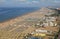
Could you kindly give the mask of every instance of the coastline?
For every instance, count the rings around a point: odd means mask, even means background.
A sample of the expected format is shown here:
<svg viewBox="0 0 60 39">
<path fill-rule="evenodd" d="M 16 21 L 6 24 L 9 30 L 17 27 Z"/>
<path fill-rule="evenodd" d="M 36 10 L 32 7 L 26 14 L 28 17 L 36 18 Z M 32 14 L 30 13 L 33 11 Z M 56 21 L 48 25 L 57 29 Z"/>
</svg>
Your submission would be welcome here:
<svg viewBox="0 0 60 39">
<path fill-rule="evenodd" d="M 40 10 L 37 10 L 37 11 L 26 13 L 28 14 L 24 14 L 15 18 L 13 18 L 4 22 L 0 23 L 0 27 L 2 27 L 6 26 L 11 25 L 17 22 L 22 21 L 27 18 L 31 16 L 33 16 L 33 14 L 38 13 L 40 13 Z"/>
</svg>

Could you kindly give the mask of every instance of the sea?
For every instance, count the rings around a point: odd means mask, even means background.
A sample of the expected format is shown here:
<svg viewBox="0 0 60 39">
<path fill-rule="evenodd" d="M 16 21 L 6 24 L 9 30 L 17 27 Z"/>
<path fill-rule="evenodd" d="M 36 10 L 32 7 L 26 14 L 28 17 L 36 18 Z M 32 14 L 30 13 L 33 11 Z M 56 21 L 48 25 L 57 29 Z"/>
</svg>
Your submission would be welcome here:
<svg viewBox="0 0 60 39">
<path fill-rule="evenodd" d="M 0 22 L 3 22 L 9 20 L 13 18 L 15 18 L 22 15 L 29 13 L 29 12 L 33 12 L 39 9 L 40 8 L 34 7 L 21 7 L 17 8 L 0 8 Z"/>
</svg>

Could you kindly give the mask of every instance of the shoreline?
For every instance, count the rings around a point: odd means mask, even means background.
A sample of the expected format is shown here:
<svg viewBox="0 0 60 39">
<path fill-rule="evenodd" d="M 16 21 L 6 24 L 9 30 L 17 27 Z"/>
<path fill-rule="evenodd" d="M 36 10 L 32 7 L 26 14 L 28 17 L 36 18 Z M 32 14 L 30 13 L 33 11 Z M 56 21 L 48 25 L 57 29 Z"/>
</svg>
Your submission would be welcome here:
<svg viewBox="0 0 60 39">
<path fill-rule="evenodd" d="M 0 24 L 1 23 L 8 21 L 12 19 L 14 19 L 18 17 L 20 17 L 33 12 L 40 10 L 38 9 L 33 11 L 27 12 L 22 13 L 24 14 L 20 14 L 14 17 L 8 18 L 4 20 L 0 20 Z"/>
<path fill-rule="evenodd" d="M 10 25 L 11 23 L 11 25 L 19 21 L 24 21 L 21 19 L 25 19 L 24 18 L 29 16 L 27 15 L 32 15 L 34 13 L 41 12 L 39 10 L 35 10 L 37 11 L 27 13 L 20 16 L 18 16 L 15 18 L 13 18 L 3 22 L 0 22 L 0 27 L 3 26 L 3 27 L 6 26 Z"/>
</svg>

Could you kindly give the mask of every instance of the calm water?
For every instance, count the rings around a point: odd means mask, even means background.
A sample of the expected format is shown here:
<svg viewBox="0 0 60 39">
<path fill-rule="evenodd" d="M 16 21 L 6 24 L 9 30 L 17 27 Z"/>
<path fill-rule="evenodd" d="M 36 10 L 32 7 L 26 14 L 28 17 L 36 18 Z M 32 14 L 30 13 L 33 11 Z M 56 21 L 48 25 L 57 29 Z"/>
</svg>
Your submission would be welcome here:
<svg viewBox="0 0 60 39">
<path fill-rule="evenodd" d="M 6 20 L 17 17 L 18 16 L 20 16 L 29 12 L 30 12 L 40 9 L 38 8 L 0 8 L 0 22 L 6 21 Z"/>
</svg>

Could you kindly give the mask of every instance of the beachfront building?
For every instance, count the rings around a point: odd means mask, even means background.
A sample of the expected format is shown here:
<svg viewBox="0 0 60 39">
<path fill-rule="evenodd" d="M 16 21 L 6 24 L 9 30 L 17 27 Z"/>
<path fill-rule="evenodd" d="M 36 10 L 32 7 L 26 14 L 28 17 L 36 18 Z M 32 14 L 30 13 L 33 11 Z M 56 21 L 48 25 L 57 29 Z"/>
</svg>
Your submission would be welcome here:
<svg viewBox="0 0 60 39">
<path fill-rule="evenodd" d="M 39 27 L 43 26 L 41 27 L 52 26 L 57 26 L 56 17 L 46 17 L 46 16 L 42 18 L 38 21 L 39 22 L 34 25 L 37 26 L 41 26 Z"/>
<path fill-rule="evenodd" d="M 52 31 L 46 30 L 45 29 L 37 29 L 34 31 L 26 35 L 26 36 L 23 37 L 27 39 L 32 39 L 33 37 L 35 39 L 37 38 L 37 39 L 50 39 L 51 38 L 51 39 L 54 39 L 54 35 Z M 47 36 L 49 36 L 47 37 Z M 53 34 L 53 35 L 52 34 Z M 52 37 L 51 37 L 52 36 Z"/>
<path fill-rule="evenodd" d="M 44 25 L 49 26 L 57 26 L 56 19 L 56 17 L 45 17 L 44 21 L 45 19 L 45 22 L 43 22 Z"/>
<path fill-rule="evenodd" d="M 57 21 L 56 23 L 57 20 L 56 19 L 58 18 L 49 16 L 45 16 L 41 18 L 31 18 L 25 19 L 27 23 L 28 21 L 28 24 L 32 26 L 32 25 L 36 27 L 41 27 L 52 26 L 57 26 Z"/>
</svg>

